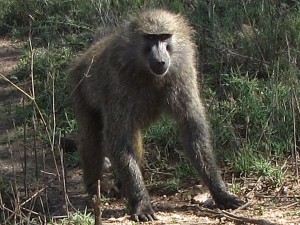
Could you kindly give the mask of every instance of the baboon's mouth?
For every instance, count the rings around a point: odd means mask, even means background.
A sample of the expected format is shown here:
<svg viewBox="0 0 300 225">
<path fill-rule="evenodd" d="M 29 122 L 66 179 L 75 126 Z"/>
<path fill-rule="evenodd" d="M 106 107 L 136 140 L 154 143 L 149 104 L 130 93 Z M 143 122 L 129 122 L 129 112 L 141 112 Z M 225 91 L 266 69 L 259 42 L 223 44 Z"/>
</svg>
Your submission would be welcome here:
<svg viewBox="0 0 300 225">
<path fill-rule="evenodd" d="M 149 68 L 151 72 L 153 75 L 161 77 L 167 74 L 169 69 L 169 65 L 165 66 L 153 66 L 152 68 L 150 64 L 149 67 Z"/>
<path fill-rule="evenodd" d="M 152 70 L 151 70 L 153 75 L 161 77 L 167 74 L 168 70 L 169 69 L 166 70 L 162 72 L 155 72 Z"/>
</svg>

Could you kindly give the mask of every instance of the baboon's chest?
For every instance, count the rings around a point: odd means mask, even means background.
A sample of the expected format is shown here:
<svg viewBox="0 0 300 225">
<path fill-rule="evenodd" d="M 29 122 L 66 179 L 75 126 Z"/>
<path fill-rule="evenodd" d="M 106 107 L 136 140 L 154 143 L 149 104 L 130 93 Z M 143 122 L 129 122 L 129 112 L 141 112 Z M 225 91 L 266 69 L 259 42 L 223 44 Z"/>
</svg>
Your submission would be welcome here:
<svg viewBox="0 0 300 225">
<path fill-rule="evenodd" d="M 151 90 L 146 89 L 135 92 L 135 94 L 131 96 L 132 102 L 132 116 L 137 119 L 143 124 L 147 124 L 152 121 L 159 116 L 162 110 L 162 106 L 164 99 L 164 97 L 161 92 L 160 92 L 156 90 Z"/>
</svg>

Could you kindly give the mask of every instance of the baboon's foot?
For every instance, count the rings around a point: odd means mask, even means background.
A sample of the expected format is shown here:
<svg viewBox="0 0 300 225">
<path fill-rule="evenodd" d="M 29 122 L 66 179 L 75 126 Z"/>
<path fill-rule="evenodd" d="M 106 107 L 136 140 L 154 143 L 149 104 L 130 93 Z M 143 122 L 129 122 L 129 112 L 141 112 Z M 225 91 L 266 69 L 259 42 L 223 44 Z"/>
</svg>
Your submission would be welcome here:
<svg viewBox="0 0 300 225">
<path fill-rule="evenodd" d="M 214 196 L 214 200 L 217 206 L 221 209 L 236 209 L 246 204 L 246 202 L 233 195 L 226 191 L 225 192 L 219 193 L 217 194 L 219 195 Z"/>
<path fill-rule="evenodd" d="M 134 209 L 131 214 L 131 218 L 133 221 L 140 222 L 144 222 L 157 220 L 157 218 L 153 209 L 150 202 L 147 201 L 147 203 L 143 202 L 141 202 L 136 206 L 132 209 Z"/>
</svg>

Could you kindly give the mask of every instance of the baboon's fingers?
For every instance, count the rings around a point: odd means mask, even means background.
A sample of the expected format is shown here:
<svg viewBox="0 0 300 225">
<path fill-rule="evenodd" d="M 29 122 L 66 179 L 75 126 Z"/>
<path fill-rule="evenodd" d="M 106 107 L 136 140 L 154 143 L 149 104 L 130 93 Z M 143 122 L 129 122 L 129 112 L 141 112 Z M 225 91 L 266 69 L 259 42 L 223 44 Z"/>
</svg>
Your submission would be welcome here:
<svg viewBox="0 0 300 225">
<path fill-rule="evenodd" d="M 151 221 L 158 220 L 158 218 L 153 214 L 150 215 L 149 213 L 147 216 L 150 222 Z"/>
<path fill-rule="evenodd" d="M 136 222 L 144 222 L 158 220 L 156 216 L 153 214 L 133 214 L 132 216 L 131 214 L 131 219 Z"/>
<path fill-rule="evenodd" d="M 236 209 L 246 204 L 246 202 L 233 195 L 229 194 L 229 195 L 225 197 L 221 200 L 222 199 L 216 200 L 216 202 L 217 206 L 221 209 Z"/>
<path fill-rule="evenodd" d="M 232 200 L 231 201 L 226 203 L 227 204 L 223 204 L 223 207 L 226 209 L 236 209 L 246 204 L 246 202 L 241 200 L 237 198 L 236 198 Z"/>
<path fill-rule="evenodd" d="M 130 218 L 132 218 L 130 219 L 136 222 L 140 221 L 139 220 L 138 215 L 136 214 L 132 214 Z"/>
</svg>

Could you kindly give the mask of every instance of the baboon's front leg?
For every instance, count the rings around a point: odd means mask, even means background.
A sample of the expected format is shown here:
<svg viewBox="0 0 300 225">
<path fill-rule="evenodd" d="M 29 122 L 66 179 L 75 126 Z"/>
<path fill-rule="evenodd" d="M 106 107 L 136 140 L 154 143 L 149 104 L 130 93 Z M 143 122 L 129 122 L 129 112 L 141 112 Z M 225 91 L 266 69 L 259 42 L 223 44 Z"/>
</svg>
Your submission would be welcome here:
<svg viewBox="0 0 300 225">
<path fill-rule="evenodd" d="M 177 101 L 174 107 L 175 111 L 174 115 L 176 118 L 179 126 L 179 130 L 181 134 L 183 146 L 188 157 L 193 166 L 196 168 L 203 181 L 210 191 L 213 198 L 219 207 L 235 209 L 244 204 L 244 202 L 228 192 L 223 181 L 212 150 L 210 139 L 210 129 L 206 117 L 204 108 L 200 99 L 197 94 L 198 91 L 186 90 L 186 93 L 182 93 L 177 97 Z"/>
<path fill-rule="evenodd" d="M 123 189 L 126 193 L 129 198 L 129 204 L 131 215 L 133 220 L 138 221 L 151 221 L 156 219 L 153 208 L 152 208 L 149 195 L 145 187 L 142 175 L 140 169 L 138 165 L 138 158 L 136 154 L 135 144 L 133 143 L 135 138 L 135 132 L 121 125 L 110 124 L 111 126 L 105 130 L 105 140 L 106 146 L 110 153 L 109 153 L 112 160 L 113 167 L 117 173 L 118 179 L 120 179 Z M 114 127 L 118 127 L 118 129 L 111 129 Z"/>
</svg>

